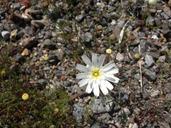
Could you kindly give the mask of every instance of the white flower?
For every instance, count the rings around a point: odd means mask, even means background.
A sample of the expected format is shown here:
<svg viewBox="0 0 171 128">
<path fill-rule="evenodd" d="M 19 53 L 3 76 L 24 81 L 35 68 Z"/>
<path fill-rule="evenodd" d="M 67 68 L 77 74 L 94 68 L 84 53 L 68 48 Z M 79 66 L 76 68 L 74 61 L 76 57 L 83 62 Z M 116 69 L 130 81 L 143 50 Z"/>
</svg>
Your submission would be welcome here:
<svg viewBox="0 0 171 128">
<path fill-rule="evenodd" d="M 119 71 L 115 64 L 111 61 L 108 63 L 104 65 L 103 66 L 105 59 L 105 55 L 100 55 L 100 56 L 94 53 L 92 53 L 92 61 L 85 55 L 82 56 L 82 59 L 86 65 L 86 66 L 79 64 L 77 64 L 76 69 L 77 69 L 82 73 L 78 73 L 76 77 L 76 78 L 80 80 L 78 84 L 79 84 L 80 87 L 87 85 L 86 90 L 87 93 L 91 93 L 93 90 L 94 95 L 97 97 L 99 96 L 100 90 L 104 95 L 108 94 L 108 90 L 112 90 L 113 89 L 113 85 L 110 83 L 117 83 L 119 82 L 119 78 L 116 77 L 112 74 L 116 74 Z"/>
</svg>

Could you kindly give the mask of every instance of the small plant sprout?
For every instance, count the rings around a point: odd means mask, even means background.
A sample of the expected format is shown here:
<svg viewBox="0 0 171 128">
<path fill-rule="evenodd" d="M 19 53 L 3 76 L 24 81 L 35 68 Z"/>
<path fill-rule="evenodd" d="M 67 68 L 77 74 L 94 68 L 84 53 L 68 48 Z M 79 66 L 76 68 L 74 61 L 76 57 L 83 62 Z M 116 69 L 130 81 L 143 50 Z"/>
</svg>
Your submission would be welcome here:
<svg viewBox="0 0 171 128">
<path fill-rule="evenodd" d="M 92 60 L 91 60 L 85 55 L 82 56 L 82 59 L 86 65 L 86 66 L 79 64 L 77 64 L 76 69 L 77 69 L 82 73 L 78 73 L 76 77 L 76 78 L 80 80 L 78 84 L 79 84 L 80 87 L 87 85 L 86 90 L 87 93 L 91 93 L 93 91 L 94 94 L 97 98 L 99 95 L 101 89 L 101 92 L 105 95 L 107 95 L 109 91 L 107 90 L 112 90 L 113 88 L 112 82 L 113 83 L 117 83 L 119 82 L 119 78 L 118 78 L 113 75 L 119 72 L 119 71 L 116 65 L 111 61 L 108 63 L 104 65 L 104 63 L 106 56 L 104 55 L 98 55 L 94 53 L 92 53 Z"/>
</svg>

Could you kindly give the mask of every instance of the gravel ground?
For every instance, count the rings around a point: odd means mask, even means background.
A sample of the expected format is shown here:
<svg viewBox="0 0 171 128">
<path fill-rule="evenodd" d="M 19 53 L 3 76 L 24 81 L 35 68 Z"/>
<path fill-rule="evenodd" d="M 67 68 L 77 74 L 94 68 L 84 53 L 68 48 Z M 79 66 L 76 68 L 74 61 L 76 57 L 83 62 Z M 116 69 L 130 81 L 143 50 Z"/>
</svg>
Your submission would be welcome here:
<svg viewBox="0 0 171 128">
<path fill-rule="evenodd" d="M 72 113 L 75 118 L 77 123 L 77 127 L 92 128 L 171 128 L 171 41 L 171 0 L 159 0 L 155 5 L 150 5 L 142 0 L 122 0 L 121 2 L 117 0 L 55 0 L 42 0 L 38 1 L 30 0 L 22 0 L 19 2 L 15 0 L 7 2 L 3 0 L 0 10 L 0 31 L 2 43 L 0 42 L 2 48 L 4 44 L 15 45 L 15 50 L 11 52 L 16 63 L 20 63 L 23 72 L 30 75 L 30 84 L 40 88 L 49 88 L 56 89 L 62 86 L 72 99 Z M 119 72 L 117 76 L 121 80 L 107 96 L 101 95 L 97 98 L 92 94 L 85 94 L 85 88 L 80 88 L 76 79 L 77 70 L 75 69 L 77 63 L 82 63 L 81 57 L 84 53 L 88 55 L 92 52 L 106 55 L 108 61 L 113 60 L 119 68 Z M 112 49 L 111 53 L 106 52 L 107 49 Z"/>
</svg>

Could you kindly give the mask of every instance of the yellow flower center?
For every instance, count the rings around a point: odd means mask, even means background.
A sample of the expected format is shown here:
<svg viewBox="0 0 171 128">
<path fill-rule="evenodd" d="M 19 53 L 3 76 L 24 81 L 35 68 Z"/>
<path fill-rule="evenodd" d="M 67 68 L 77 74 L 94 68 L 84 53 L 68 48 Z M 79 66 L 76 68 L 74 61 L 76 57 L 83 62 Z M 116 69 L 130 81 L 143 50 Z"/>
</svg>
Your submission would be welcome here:
<svg viewBox="0 0 171 128">
<path fill-rule="evenodd" d="M 96 67 L 91 70 L 91 75 L 92 79 L 99 79 L 99 78 L 101 75 L 102 74 L 99 68 Z"/>
</svg>

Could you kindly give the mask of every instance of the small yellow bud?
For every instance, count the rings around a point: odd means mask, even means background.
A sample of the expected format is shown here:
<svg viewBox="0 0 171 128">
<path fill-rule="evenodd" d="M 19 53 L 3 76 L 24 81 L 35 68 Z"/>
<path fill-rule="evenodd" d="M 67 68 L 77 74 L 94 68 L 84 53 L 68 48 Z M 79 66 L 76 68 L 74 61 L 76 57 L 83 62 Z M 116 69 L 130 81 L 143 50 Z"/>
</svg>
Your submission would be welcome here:
<svg viewBox="0 0 171 128">
<path fill-rule="evenodd" d="M 141 56 L 139 53 L 135 53 L 134 56 L 135 59 L 138 60 L 142 57 Z"/>
<path fill-rule="evenodd" d="M 44 54 L 46 55 L 42 56 L 42 58 L 45 62 L 46 61 L 49 59 L 48 54 Z"/>
<path fill-rule="evenodd" d="M 109 54 L 113 53 L 112 52 L 112 49 L 108 48 L 107 50 L 106 48 L 106 53 Z"/>
<path fill-rule="evenodd" d="M 58 107 L 57 109 L 56 107 L 54 110 L 55 113 L 58 113 L 59 111 Z"/>
<path fill-rule="evenodd" d="M 148 3 L 151 5 L 155 5 L 157 2 L 157 0 L 148 0 Z"/>
<path fill-rule="evenodd" d="M 24 101 L 29 99 L 29 97 L 28 93 L 23 93 L 22 96 L 22 98 Z"/>
<path fill-rule="evenodd" d="M 0 71 L 0 75 L 3 76 L 7 73 L 6 72 L 5 69 L 3 69 Z"/>
</svg>

